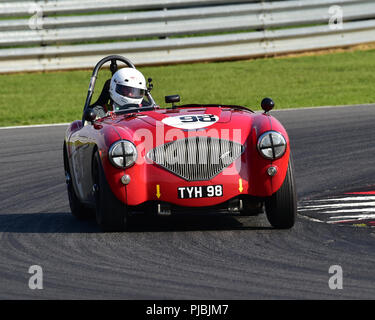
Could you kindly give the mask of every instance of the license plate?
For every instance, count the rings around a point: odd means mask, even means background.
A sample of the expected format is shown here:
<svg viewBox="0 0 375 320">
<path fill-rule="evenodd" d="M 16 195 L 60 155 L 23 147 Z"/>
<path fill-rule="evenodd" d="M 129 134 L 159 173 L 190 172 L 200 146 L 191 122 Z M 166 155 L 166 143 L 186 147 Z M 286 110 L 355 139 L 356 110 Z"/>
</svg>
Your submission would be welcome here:
<svg viewBox="0 0 375 320">
<path fill-rule="evenodd" d="M 221 185 L 211 185 L 207 186 L 197 186 L 183 187 L 179 187 L 177 188 L 178 198 L 181 199 L 203 198 L 220 197 L 224 196 L 223 195 L 223 186 Z"/>
</svg>

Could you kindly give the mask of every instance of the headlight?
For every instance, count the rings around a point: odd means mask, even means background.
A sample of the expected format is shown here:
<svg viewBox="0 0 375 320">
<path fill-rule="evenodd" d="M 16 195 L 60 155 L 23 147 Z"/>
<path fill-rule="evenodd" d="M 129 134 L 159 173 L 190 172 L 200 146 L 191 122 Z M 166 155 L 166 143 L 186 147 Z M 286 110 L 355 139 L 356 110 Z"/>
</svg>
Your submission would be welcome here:
<svg viewBox="0 0 375 320">
<path fill-rule="evenodd" d="M 137 151 L 135 146 L 132 142 L 125 140 L 121 140 L 116 142 L 110 147 L 109 152 L 109 159 L 112 164 L 116 167 L 121 168 L 126 168 L 132 166 L 135 162 L 137 158 Z"/>
<path fill-rule="evenodd" d="M 273 160 L 279 158 L 285 154 L 287 144 L 285 139 L 279 132 L 273 131 L 268 131 L 260 136 L 258 140 L 258 144 L 257 146 L 259 151 L 261 155 L 267 159 Z"/>
</svg>

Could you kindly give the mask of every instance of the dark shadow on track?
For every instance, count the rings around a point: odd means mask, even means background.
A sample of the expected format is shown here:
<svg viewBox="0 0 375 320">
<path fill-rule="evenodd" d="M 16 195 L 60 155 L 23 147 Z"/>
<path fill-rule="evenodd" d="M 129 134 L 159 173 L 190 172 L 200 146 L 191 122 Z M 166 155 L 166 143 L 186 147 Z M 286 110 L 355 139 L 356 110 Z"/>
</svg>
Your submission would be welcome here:
<svg viewBox="0 0 375 320">
<path fill-rule="evenodd" d="M 128 232 L 174 232 L 197 231 L 219 231 L 242 230 L 269 230 L 274 229 L 257 217 L 241 217 L 208 215 L 210 216 L 189 216 L 167 217 L 133 217 Z M 94 219 L 85 221 L 80 221 L 75 218 L 68 212 L 58 212 L 56 213 L 29 213 L 7 214 L 0 214 L 0 232 L 19 233 L 65 233 L 70 234 L 97 233 L 101 232 Z"/>
<path fill-rule="evenodd" d="M 147 217 L 146 219 L 141 217 L 135 217 L 131 220 L 128 232 L 164 232 L 207 231 L 255 230 L 268 230 L 273 228 L 268 225 L 260 224 L 257 217 L 239 217 L 219 215 L 195 216 L 187 216 L 158 217 Z"/>
<path fill-rule="evenodd" d="M 6 214 L 0 214 L 0 232 L 21 233 L 96 233 L 101 231 L 94 220 L 83 221 L 79 221 L 70 214 L 72 213 L 64 212 L 58 212 L 54 213 L 28 213 Z"/>
</svg>

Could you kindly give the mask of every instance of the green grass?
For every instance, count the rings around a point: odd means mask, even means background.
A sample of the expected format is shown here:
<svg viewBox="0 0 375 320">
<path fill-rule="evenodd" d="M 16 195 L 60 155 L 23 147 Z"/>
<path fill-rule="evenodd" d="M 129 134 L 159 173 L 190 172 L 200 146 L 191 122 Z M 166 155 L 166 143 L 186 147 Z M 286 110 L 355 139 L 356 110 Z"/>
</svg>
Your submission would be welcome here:
<svg viewBox="0 0 375 320">
<path fill-rule="evenodd" d="M 311 56 L 275 59 L 273 58 L 231 62 L 203 63 L 140 68 L 146 78 L 152 76 L 154 85 L 153 96 L 157 103 L 164 105 L 164 95 L 180 94 L 182 103 L 198 103 L 239 104 L 257 111 L 262 97 L 269 96 L 275 100 L 276 108 L 289 108 L 328 105 L 340 105 L 370 103 L 375 103 L 375 50 L 367 50 Z M 69 122 L 81 118 L 82 110 L 86 95 L 91 71 L 70 71 L 68 72 L 56 72 L 0 75 L 0 126 Z M 105 70 L 101 73 L 97 83 L 96 96 L 98 95 L 105 80 L 110 77 L 109 71 Z"/>
</svg>

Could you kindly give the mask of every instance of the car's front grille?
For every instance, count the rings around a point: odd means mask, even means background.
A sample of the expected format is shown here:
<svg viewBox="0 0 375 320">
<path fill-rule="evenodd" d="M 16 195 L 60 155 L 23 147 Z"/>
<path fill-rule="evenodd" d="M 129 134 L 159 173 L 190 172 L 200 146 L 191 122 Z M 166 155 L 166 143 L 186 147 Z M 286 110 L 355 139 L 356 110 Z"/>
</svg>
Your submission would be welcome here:
<svg viewBox="0 0 375 320">
<path fill-rule="evenodd" d="M 173 141 L 157 147 L 148 152 L 147 157 L 157 164 L 169 171 L 189 181 L 206 180 L 210 180 L 235 161 L 243 153 L 243 146 L 239 143 L 227 140 L 209 137 L 204 137 L 191 137 Z"/>
</svg>

